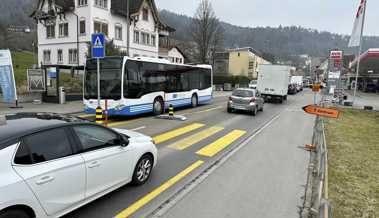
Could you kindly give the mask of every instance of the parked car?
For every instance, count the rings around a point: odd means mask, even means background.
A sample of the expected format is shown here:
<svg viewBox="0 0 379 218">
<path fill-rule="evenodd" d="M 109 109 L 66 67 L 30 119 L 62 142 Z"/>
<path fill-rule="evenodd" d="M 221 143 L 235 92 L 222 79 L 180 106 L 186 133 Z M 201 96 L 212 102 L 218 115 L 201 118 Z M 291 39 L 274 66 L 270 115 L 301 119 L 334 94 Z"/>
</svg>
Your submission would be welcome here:
<svg viewBox="0 0 379 218">
<path fill-rule="evenodd" d="M 147 136 L 132 131 L 109 128 L 83 121 L 78 118 L 43 113 L 41 114 L 20 114 L 4 116 L 0 119 L 0 218 L 34 218 L 59 217 L 108 193 L 129 183 L 141 185 L 149 179 L 151 172 L 157 161 L 157 150 L 152 139 Z"/>
<path fill-rule="evenodd" d="M 297 88 L 296 84 L 289 84 L 288 87 L 288 94 L 294 95 L 295 94 L 298 92 L 297 89 Z"/>
<path fill-rule="evenodd" d="M 233 91 L 232 95 L 229 98 L 227 109 L 228 112 L 231 113 L 235 111 L 245 111 L 250 112 L 254 117 L 258 112 L 259 111 L 263 111 L 264 107 L 264 100 L 261 96 L 260 92 L 254 89 L 244 89 L 240 88 Z"/>
<path fill-rule="evenodd" d="M 378 91 L 379 91 L 379 86 L 375 84 L 367 84 L 364 90 L 364 92 L 368 92 L 375 93 Z"/>
<path fill-rule="evenodd" d="M 254 89 L 258 88 L 257 87 L 257 80 L 252 80 L 251 82 L 250 80 L 249 87 L 249 88 Z"/>
</svg>

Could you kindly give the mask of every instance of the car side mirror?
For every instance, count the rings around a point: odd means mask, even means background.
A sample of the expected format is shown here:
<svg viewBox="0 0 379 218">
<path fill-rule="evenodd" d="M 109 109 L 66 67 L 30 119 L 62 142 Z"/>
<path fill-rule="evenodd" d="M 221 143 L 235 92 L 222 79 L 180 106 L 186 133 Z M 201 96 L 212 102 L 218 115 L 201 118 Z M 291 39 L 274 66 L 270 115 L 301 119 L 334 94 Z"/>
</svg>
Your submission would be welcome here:
<svg viewBox="0 0 379 218">
<path fill-rule="evenodd" d="M 121 135 L 120 143 L 121 147 L 127 147 L 129 144 L 130 143 L 128 137 L 127 137 L 123 135 Z"/>
</svg>

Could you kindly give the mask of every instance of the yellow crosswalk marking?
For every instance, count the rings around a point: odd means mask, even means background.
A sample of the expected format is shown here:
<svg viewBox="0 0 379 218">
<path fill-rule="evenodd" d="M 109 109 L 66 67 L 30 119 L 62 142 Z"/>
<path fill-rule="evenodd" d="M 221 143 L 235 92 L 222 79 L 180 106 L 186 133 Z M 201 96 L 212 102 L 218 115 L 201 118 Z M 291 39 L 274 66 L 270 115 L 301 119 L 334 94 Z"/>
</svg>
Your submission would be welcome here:
<svg viewBox="0 0 379 218">
<path fill-rule="evenodd" d="M 228 146 L 246 133 L 246 131 L 236 130 L 233 131 L 212 143 L 203 148 L 196 152 L 196 154 L 202 155 L 204 156 L 211 157 L 215 155 L 222 150 Z"/>
<path fill-rule="evenodd" d="M 163 134 L 156 136 L 153 138 L 156 143 L 158 144 L 169 140 L 176 137 L 192 131 L 202 127 L 206 125 L 199 123 L 195 123 L 190 125 L 171 131 L 167 132 Z"/>
<path fill-rule="evenodd" d="M 200 160 L 194 163 L 190 166 L 175 176 L 170 179 L 166 182 L 139 200 L 123 211 L 115 216 L 115 218 L 125 218 L 129 216 L 151 201 L 162 193 L 181 180 L 186 176 L 199 167 L 205 162 Z"/>
<path fill-rule="evenodd" d="M 195 134 L 189 137 L 174 143 L 168 146 L 169 147 L 178 150 L 183 150 L 205 139 L 223 130 L 225 128 L 221 127 L 212 127 L 205 130 Z"/>
</svg>

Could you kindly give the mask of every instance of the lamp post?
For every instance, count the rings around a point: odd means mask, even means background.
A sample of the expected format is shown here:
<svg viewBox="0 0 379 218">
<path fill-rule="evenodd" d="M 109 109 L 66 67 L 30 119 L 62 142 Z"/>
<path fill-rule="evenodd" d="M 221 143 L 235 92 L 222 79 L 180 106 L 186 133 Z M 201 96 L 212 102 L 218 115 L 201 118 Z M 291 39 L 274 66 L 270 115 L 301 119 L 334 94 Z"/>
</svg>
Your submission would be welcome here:
<svg viewBox="0 0 379 218">
<path fill-rule="evenodd" d="M 128 57 L 131 54 L 129 53 L 130 47 L 129 49 L 130 45 L 130 0 L 126 0 L 126 8 L 127 12 L 126 10 L 127 19 L 126 17 L 127 21 L 127 48 L 126 53 Z"/>
<path fill-rule="evenodd" d="M 76 35 L 76 39 L 77 55 L 77 67 L 79 67 L 79 56 L 80 58 L 79 51 L 79 33 L 80 35 L 79 31 L 80 32 L 79 28 L 80 30 L 79 25 L 79 18 L 78 13 L 77 15 L 74 11 L 74 9 L 72 9 L 72 13 L 76 18 L 76 28 L 77 26 Z"/>
</svg>

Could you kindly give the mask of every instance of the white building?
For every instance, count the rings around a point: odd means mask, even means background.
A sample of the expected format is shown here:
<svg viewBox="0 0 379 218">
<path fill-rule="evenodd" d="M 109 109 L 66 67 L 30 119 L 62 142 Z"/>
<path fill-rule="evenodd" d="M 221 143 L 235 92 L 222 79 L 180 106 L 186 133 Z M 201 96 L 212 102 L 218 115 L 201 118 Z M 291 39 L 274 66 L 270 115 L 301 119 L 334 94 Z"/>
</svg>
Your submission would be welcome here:
<svg viewBox="0 0 379 218">
<path fill-rule="evenodd" d="M 39 0 L 37 7 L 32 15 L 38 22 L 38 59 L 40 64 L 45 65 L 60 65 L 83 66 L 87 57 L 92 34 L 101 32 L 106 35 L 107 40 L 113 40 L 114 44 L 123 51 L 127 51 L 127 0 Z M 129 0 L 130 22 L 129 36 L 130 36 L 129 54 L 131 57 L 140 56 L 158 58 L 159 48 L 159 38 L 166 37 L 175 30 L 162 23 L 159 18 L 157 9 L 154 0 Z"/>
<path fill-rule="evenodd" d="M 173 63 L 184 64 L 185 62 L 185 56 L 183 52 L 176 46 L 172 46 L 166 47 L 164 46 L 160 46 L 159 51 L 159 58 L 168 60 Z"/>
</svg>

